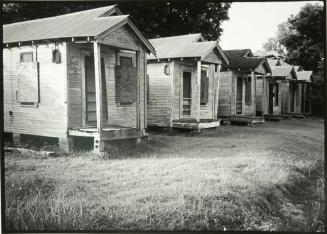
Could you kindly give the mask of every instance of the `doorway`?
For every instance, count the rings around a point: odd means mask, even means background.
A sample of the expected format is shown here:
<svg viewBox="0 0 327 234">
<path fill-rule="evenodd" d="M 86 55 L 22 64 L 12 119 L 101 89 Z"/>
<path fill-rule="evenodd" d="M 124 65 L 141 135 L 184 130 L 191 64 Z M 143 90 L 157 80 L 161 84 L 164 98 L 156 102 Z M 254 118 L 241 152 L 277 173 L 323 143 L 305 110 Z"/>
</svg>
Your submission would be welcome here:
<svg viewBox="0 0 327 234">
<path fill-rule="evenodd" d="M 242 110 L 243 96 L 242 98 L 243 94 L 243 78 L 239 77 L 237 77 L 237 81 L 236 98 L 236 114 L 242 114 Z"/>
<path fill-rule="evenodd" d="M 86 126 L 96 126 L 97 122 L 96 111 L 96 97 L 95 82 L 94 59 L 93 54 L 89 56 L 85 55 L 85 121 Z M 107 97 L 106 88 L 105 67 L 105 63 L 104 58 L 101 58 L 101 69 L 102 91 L 102 120 L 107 120 L 108 118 Z"/>
<path fill-rule="evenodd" d="M 183 117 L 190 117 L 191 113 L 192 99 L 192 94 L 191 96 L 192 91 L 191 84 L 191 72 L 185 71 L 183 71 L 183 92 L 182 90 L 183 96 L 183 110 L 182 108 Z"/>
</svg>

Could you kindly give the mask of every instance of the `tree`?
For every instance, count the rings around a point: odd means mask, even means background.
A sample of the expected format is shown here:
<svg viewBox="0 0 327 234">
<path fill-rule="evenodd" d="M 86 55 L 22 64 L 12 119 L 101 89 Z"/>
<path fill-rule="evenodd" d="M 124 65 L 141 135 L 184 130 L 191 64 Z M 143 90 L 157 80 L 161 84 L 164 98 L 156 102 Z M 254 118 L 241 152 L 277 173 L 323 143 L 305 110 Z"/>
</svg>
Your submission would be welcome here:
<svg viewBox="0 0 327 234">
<path fill-rule="evenodd" d="M 109 5 L 118 4 L 121 11 L 125 14 L 129 14 L 133 21 L 147 38 L 151 38 L 193 33 L 202 32 L 207 40 L 217 40 L 222 33 L 221 24 L 224 20 L 228 20 L 228 10 L 230 7 L 230 3 L 211 2 L 191 1 L 179 1 L 165 2 L 161 1 L 149 2 L 150 1 L 142 2 L 137 1 L 129 2 L 121 1 L 123 2 L 110 2 L 82 3 L 67 3 L 61 2 L 36 4 L 26 3 L 7 3 L 3 4 L 3 23 L 10 23 L 52 16 Z"/>
<path fill-rule="evenodd" d="M 324 32 L 326 27 L 324 19 L 324 13 L 323 6 L 316 4 L 311 4 L 309 3 L 304 6 L 296 16 L 291 15 L 286 22 L 283 23 L 278 26 L 278 31 L 275 37 L 269 39 L 267 43 L 264 44 L 264 49 L 268 50 L 271 49 L 278 51 L 280 47 L 285 47 L 286 60 L 290 63 L 302 66 L 306 70 L 312 70 L 314 78 L 313 81 L 313 95 L 312 99 L 313 107 L 313 112 L 319 114 L 323 114 L 324 102 L 324 75 L 323 77 L 324 69 Z"/>
</svg>

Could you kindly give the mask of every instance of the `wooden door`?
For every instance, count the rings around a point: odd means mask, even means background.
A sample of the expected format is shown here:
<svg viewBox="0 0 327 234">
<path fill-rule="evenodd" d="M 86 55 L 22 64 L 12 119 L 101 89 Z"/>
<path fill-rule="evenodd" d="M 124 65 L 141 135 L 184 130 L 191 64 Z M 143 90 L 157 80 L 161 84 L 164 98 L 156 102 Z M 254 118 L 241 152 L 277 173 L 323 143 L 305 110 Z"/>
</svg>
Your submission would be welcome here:
<svg viewBox="0 0 327 234">
<path fill-rule="evenodd" d="M 295 101 L 295 89 L 293 84 L 291 82 L 290 87 L 290 112 L 294 112 L 294 107 L 295 103 L 294 99 Z"/>
<path fill-rule="evenodd" d="M 85 107 L 86 113 L 85 112 L 86 119 L 86 125 L 89 126 L 96 126 L 96 101 L 95 82 L 94 63 L 94 59 L 93 55 L 89 56 L 85 56 L 85 91 L 86 109 Z M 101 67 L 102 89 L 102 120 L 107 120 L 108 111 L 107 104 L 106 84 L 105 73 L 105 67 L 104 60 L 105 59 L 101 58 Z"/>
<path fill-rule="evenodd" d="M 236 114 L 242 114 L 242 110 L 243 96 L 243 85 L 242 78 L 240 77 L 238 77 L 237 80 L 236 98 Z"/>
<path fill-rule="evenodd" d="M 183 113 L 183 117 L 190 117 L 191 113 L 192 99 L 191 76 L 191 72 L 185 71 L 183 71 L 183 101 L 182 99 L 183 104 L 183 108 L 182 113 Z"/>
<path fill-rule="evenodd" d="M 274 92 L 274 84 L 270 83 L 269 86 L 269 94 L 268 98 L 269 96 L 268 109 L 269 107 L 268 112 L 269 114 L 273 114 L 273 108 Z"/>
</svg>

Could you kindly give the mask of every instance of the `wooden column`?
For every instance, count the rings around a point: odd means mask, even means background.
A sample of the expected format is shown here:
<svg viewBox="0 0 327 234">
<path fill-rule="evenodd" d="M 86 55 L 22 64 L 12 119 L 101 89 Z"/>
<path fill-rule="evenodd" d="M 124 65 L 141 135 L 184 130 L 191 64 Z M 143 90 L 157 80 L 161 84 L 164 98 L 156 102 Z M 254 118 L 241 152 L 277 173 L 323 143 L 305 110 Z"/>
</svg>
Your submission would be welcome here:
<svg viewBox="0 0 327 234">
<path fill-rule="evenodd" d="M 170 123 L 170 127 L 172 127 L 172 123 L 174 116 L 173 118 L 174 114 L 174 109 L 175 93 L 174 85 L 175 79 L 175 61 L 172 59 L 169 65 L 171 66 L 170 72 L 171 86 L 171 106 Z"/>
<path fill-rule="evenodd" d="M 262 115 L 263 117 L 266 111 L 266 77 L 264 74 L 262 77 L 262 91 L 263 89 L 262 94 Z"/>
<path fill-rule="evenodd" d="M 98 42 L 94 42 L 94 64 L 95 78 L 95 82 L 96 102 L 96 113 L 97 125 L 97 129 L 98 133 L 100 133 L 102 129 L 102 93 L 101 72 L 100 67 L 101 69 L 101 60 L 100 49 L 100 45 Z"/>
<path fill-rule="evenodd" d="M 136 128 L 139 129 L 141 128 L 141 118 L 140 98 L 140 77 L 141 79 L 140 74 L 140 51 L 136 51 L 136 59 L 137 77 L 137 83 L 136 102 Z"/>
<path fill-rule="evenodd" d="M 253 115 L 256 115 L 256 100 L 255 102 L 256 94 L 256 80 L 254 75 L 254 71 L 251 71 L 251 104 L 253 107 Z"/>
<path fill-rule="evenodd" d="M 196 114 L 196 121 L 200 122 L 200 109 L 201 93 L 201 60 L 198 60 L 197 63 L 197 90 L 196 88 L 197 92 L 197 99 L 193 101 L 195 101 L 197 113 Z"/>
<path fill-rule="evenodd" d="M 215 91 L 216 95 L 215 106 L 214 113 L 215 111 L 215 117 L 214 119 L 216 120 L 218 115 L 219 103 L 219 96 L 220 80 L 220 76 L 221 64 L 218 64 L 217 67 L 217 77 L 216 92 Z"/>
</svg>

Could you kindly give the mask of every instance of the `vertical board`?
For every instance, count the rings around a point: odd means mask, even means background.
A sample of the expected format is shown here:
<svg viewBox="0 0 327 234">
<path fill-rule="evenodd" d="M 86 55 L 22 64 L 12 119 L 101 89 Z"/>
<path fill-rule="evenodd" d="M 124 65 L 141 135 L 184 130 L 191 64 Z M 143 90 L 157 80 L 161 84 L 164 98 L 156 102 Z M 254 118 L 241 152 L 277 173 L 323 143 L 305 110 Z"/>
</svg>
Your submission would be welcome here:
<svg viewBox="0 0 327 234">
<path fill-rule="evenodd" d="M 62 59 L 61 63 L 52 63 L 52 51 L 55 46 L 51 43 L 47 44 L 39 44 L 37 50 L 35 46 L 27 46 L 7 48 L 3 49 L 3 65 L 4 105 L 4 131 L 7 132 L 54 137 L 65 137 L 67 130 L 67 109 L 66 82 L 67 76 L 66 43 L 59 43 L 58 48 L 61 53 Z M 39 94 L 40 101 L 37 106 L 27 106 L 21 105 L 16 98 L 16 92 L 18 89 L 18 80 L 17 71 L 20 65 L 20 53 L 25 52 L 33 52 L 33 58 L 36 58 L 36 50 L 39 64 Z M 8 114 L 11 110 L 12 115 Z"/>
</svg>

